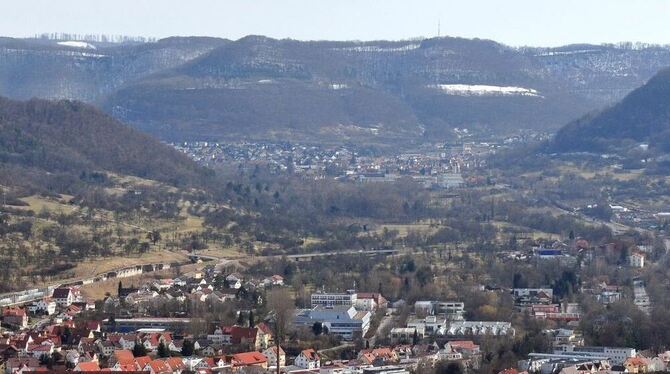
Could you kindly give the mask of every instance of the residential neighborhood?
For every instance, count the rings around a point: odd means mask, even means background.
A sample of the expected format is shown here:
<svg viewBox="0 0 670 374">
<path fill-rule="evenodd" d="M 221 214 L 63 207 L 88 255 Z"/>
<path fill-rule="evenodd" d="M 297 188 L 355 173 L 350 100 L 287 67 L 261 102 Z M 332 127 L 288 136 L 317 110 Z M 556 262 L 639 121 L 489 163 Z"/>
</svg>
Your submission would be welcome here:
<svg viewBox="0 0 670 374">
<path fill-rule="evenodd" d="M 273 327 L 276 322 L 271 314 L 264 318 L 254 318 L 254 305 L 261 306 L 266 290 L 287 288 L 282 275 L 274 274 L 255 278 L 219 265 L 208 265 L 199 271 L 125 287 L 120 280 L 116 296 L 111 294 L 100 300 L 85 300 L 78 286 L 56 287 L 51 296 L 21 305 L 6 306 L 2 310 L 2 331 L 0 343 L 0 365 L 6 374 L 46 371 L 94 372 L 99 371 L 167 373 L 249 373 L 272 372 L 293 373 L 413 373 L 442 362 L 454 362 L 468 370 L 477 371 L 482 359 L 481 342 L 488 338 L 514 337 L 515 329 L 509 321 L 468 321 L 466 310 L 467 301 L 418 300 L 409 308 L 403 300 L 389 301 L 379 292 L 362 292 L 352 289 L 341 292 L 327 292 L 325 288 L 316 290 L 309 296 L 310 306 L 292 311 L 291 328 L 334 338 L 344 347 L 354 348 L 354 356 L 347 359 L 335 358 L 310 347 L 295 351 L 292 345 L 277 345 Z M 518 372 L 542 373 L 575 368 L 579 371 L 586 367 L 611 370 L 620 367 L 637 372 L 667 368 L 670 353 L 651 357 L 632 348 L 587 347 L 574 322 L 579 320 L 579 306 L 568 303 L 556 302 L 552 287 L 503 289 L 513 298 L 518 312 L 540 319 L 550 319 L 566 327 L 543 332 L 552 343 L 553 351 L 531 354 L 517 366 Z M 250 309 L 236 309 L 237 323 L 228 324 L 216 321 L 197 321 L 189 311 L 201 304 L 216 309 L 228 304 L 237 306 L 250 305 Z M 602 283 L 581 291 L 602 303 L 612 303 L 622 288 Z M 319 349 L 325 352 L 340 349 L 336 345 Z"/>
</svg>

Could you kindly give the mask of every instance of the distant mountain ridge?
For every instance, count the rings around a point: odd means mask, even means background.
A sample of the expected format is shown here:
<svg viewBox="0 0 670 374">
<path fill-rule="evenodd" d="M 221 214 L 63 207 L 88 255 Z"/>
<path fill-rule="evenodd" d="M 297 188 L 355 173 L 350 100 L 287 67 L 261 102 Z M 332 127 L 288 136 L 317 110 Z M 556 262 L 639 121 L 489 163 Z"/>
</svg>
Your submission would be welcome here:
<svg viewBox="0 0 670 374">
<path fill-rule="evenodd" d="M 34 97 L 52 99 L 74 99 L 89 102 L 94 102 L 103 96 L 128 83 L 150 74 L 182 64 L 227 42 L 226 40 L 214 38 L 167 38 L 154 43 L 107 43 L 79 42 L 80 46 L 71 43 L 77 41 L 57 40 L 0 38 L 0 95 L 16 99 L 29 99 Z M 84 43 L 90 48 L 83 47 Z"/>
<path fill-rule="evenodd" d="M 633 91 L 620 102 L 598 113 L 586 116 L 567 125 L 558 131 L 548 150 L 555 152 L 584 151 L 603 152 L 614 152 L 634 143 L 647 143 L 652 146 L 666 152 L 670 151 L 670 69 L 665 69 L 654 76 L 643 86 Z"/>
<path fill-rule="evenodd" d="M 583 114 L 613 103 L 644 83 L 659 70 L 670 65 L 670 48 L 659 46 L 574 45 L 557 48 L 513 48 L 488 40 L 453 38 L 435 38 L 418 40 L 355 42 L 278 40 L 261 36 L 250 36 L 234 41 L 212 38 L 169 38 L 155 42 L 114 45 L 90 43 L 95 49 L 79 48 L 48 40 L 0 39 L 0 94 L 18 98 L 72 98 L 94 103 L 121 120 L 164 139 L 174 140 L 231 138 L 334 139 L 399 141 L 450 138 L 454 127 L 501 132 L 522 128 L 552 131 Z"/>
</svg>

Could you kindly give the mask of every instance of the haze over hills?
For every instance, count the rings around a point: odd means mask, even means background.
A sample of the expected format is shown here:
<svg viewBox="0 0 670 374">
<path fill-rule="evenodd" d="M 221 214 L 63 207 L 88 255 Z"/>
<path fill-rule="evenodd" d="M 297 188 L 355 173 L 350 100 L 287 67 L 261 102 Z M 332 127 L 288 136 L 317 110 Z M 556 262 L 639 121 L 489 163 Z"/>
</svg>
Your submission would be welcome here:
<svg viewBox="0 0 670 374">
<path fill-rule="evenodd" d="M 206 171 L 182 154 L 147 135 L 120 123 L 110 116 L 87 104 L 69 101 L 50 101 L 35 99 L 23 102 L 0 98 L 0 163 L 2 167 L 2 185 L 19 187 L 40 191 L 64 192 L 84 180 L 83 175 L 99 172 L 112 172 L 123 175 L 130 175 L 164 182 L 178 186 L 194 185 L 205 177 Z"/>
<path fill-rule="evenodd" d="M 670 152 L 670 69 L 665 69 L 653 77 L 646 84 L 630 93 L 620 102 L 596 114 L 586 116 L 569 124 L 558 131 L 549 148 L 553 152 L 591 151 L 600 152 L 613 152 L 622 151 L 629 147 L 638 143 L 648 143 L 651 147 L 664 152 Z"/>
<path fill-rule="evenodd" d="M 18 99 L 28 99 L 34 97 L 56 99 L 74 99 L 92 102 L 113 91 L 125 83 L 132 82 L 149 74 L 179 65 L 225 43 L 226 39 L 204 38 L 167 38 L 154 43 L 107 43 L 61 40 L 0 38 L 0 95 Z"/>
<path fill-rule="evenodd" d="M 246 137 L 260 138 L 327 140 L 337 139 L 395 141 L 450 138 L 454 127 L 500 132 L 518 129 L 554 130 L 583 114 L 615 102 L 643 83 L 659 70 L 670 65 L 670 48 L 651 46 L 609 46 L 575 45 L 558 48 L 512 48 L 489 40 L 446 38 L 400 41 L 348 42 L 276 40 L 260 36 L 249 36 L 236 41 L 210 38 L 169 38 L 153 43 L 109 44 L 91 42 L 85 45 L 38 39 L 3 39 L 0 43 L 0 93 L 15 98 L 73 98 L 93 103 L 125 122 L 166 140 L 213 139 Z"/>
</svg>

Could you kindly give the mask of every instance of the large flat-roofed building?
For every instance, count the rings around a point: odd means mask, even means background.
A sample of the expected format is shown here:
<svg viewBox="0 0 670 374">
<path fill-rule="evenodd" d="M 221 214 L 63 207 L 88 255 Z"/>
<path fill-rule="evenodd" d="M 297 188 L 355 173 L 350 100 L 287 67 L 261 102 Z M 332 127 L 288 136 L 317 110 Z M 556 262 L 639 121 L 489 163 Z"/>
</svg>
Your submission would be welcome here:
<svg viewBox="0 0 670 374">
<path fill-rule="evenodd" d="M 634 348 L 622 347 L 585 346 L 566 345 L 557 347 L 554 351 L 555 354 L 568 355 L 579 357 L 593 358 L 594 357 L 606 357 L 612 365 L 622 365 L 628 357 L 637 357 L 637 353 Z"/>
<path fill-rule="evenodd" d="M 463 302 L 453 301 L 417 301 L 414 306 L 415 313 L 423 315 L 434 315 L 443 314 L 447 320 L 454 321 L 461 321 L 464 319 L 465 309 Z"/>
<path fill-rule="evenodd" d="M 411 327 L 407 327 L 403 328 L 401 327 L 391 328 L 390 334 L 391 340 L 395 343 L 412 343 L 415 335 L 419 338 L 423 338 L 425 335 L 425 331 L 417 328 Z"/>
<path fill-rule="evenodd" d="M 568 354 L 560 354 L 530 353 L 528 359 L 519 361 L 518 368 L 523 371 L 543 374 L 560 373 L 581 373 L 610 372 L 611 364 L 606 357 L 592 357 L 576 356 Z"/>
<path fill-rule="evenodd" d="M 359 332 L 363 337 L 367 332 L 370 325 L 371 313 L 368 311 L 358 311 L 352 306 L 342 306 L 326 307 L 318 306 L 314 308 L 299 310 L 296 314 L 294 320 L 295 327 L 310 327 L 319 322 L 328 329 L 329 333 L 339 335 L 346 340 L 352 340 L 355 335 Z"/>
<path fill-rule="evenodd" d="M 437 309 L 439 313 L 443 313 L 448 320 L 455 321 L 460 321 L 464 320 L 465 307 L 463 302 L 447 301 L 445 302 L 438 302 Z"/>
<path fill-rule="evenodd" d="M 413 328 L 427 335 L 444 335 L 446 328 L 447 322 L 445 318 L 439 318 L 436 316 L 427 316 L 424 318 L 417 318 L 407 321 L 407 328 Z"/>
<path fill-rule="evenodd" d="M 103 320 L 105 331 L 112 332 L 132 332 L 144 329 L 162 329 L 173 332 L 183 332 L 192 320 L 189 318 L 118 318 L 113 320 L 107 319 Z"/>
<path fill-rule="evenodd" d="M 350 291 L 345 293 L 333 293 L 319 292 L 311 294 L 311 304 L 313 308 L 319 306 L 325 307 L 342 306 L 351 306 L 355 304 L 357 300 L 357 295 L 354 291 Z"/>
</svg>

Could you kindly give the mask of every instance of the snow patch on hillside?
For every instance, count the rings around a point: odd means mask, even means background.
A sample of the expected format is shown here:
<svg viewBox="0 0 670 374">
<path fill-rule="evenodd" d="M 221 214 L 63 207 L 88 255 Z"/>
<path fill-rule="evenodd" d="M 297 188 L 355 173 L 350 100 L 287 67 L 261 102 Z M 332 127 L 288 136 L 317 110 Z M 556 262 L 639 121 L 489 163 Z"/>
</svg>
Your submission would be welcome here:
<svg viewBox="0 0 670 374">
<path fill-rule="evenodd" d="M 93 45 L 89 43 L 81 41 L 60 41 L 62 42 L 57 42 L 58 45 L 75 48 L 91 49 L 95 49 L 97 48 Z"/>
<path fill-rule="evenodd" d="M 378 53 L 399 52 L 405 52 L 420 48 L 420 44 L 409 44 L 404 46 L 394 47 L 384 47 L 371 45 L 350 47 L 340 48 L 334 48 L 334 50 L 346 51 L 363 52 L 374 52 Z"/>
<path fill-rule="evenodd" d="M 332 85 L 331 83 L 329 87 L 333 90 L 337 90 L 346 89 L 350 87 L 346 84 L 342 83 L 333 83 Z"/>
<path fill-rule="evenodd" d="M 548 51 L 539 53 L 534 56 L 540 57 L 551 56 L 571 55 L 584 54 L 603 52 L 601 51 L 603 50 L 595 49 L 585 49 L 583 50 L 561 51 Z"/>
<path fill-rule="evenodd" d="M 529 88 L 510 86 L 477 85 L 457 84 L 437 84 L 435 85 L 428 85 L 429 88 L 437 89 L 449 95 L 464 96 L 524 96 L 541 97 L 536 90 Z"/>
</svg>

